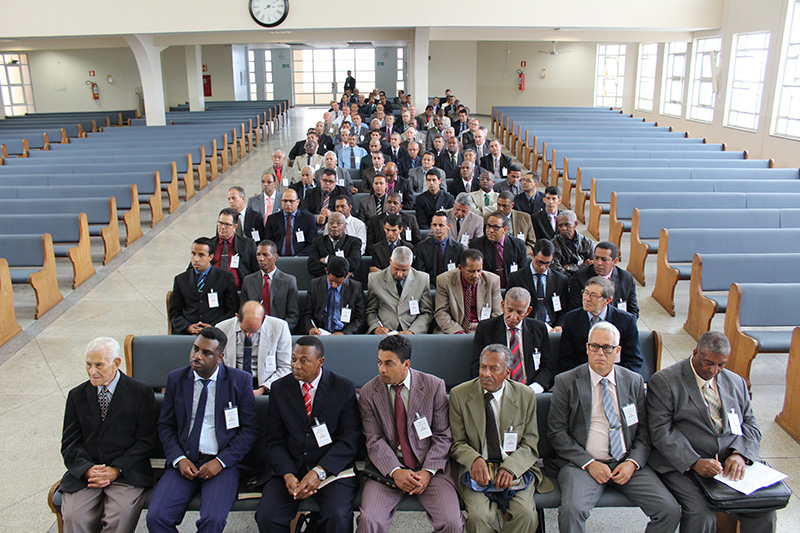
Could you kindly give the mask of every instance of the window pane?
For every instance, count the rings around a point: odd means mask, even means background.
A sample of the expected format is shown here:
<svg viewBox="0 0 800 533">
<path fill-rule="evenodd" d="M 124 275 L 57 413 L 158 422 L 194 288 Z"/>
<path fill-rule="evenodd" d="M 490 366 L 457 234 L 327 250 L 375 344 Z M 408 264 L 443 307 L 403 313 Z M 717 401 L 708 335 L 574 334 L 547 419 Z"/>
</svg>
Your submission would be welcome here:
<svg viewBox="0 0 800 533">
<path fill-rule="evenodd" d="M 602 106 L 621 107 L 623 98 L 624 76 L 624 65 L 626 49 L 626 45 L 614 44 L 598 45 L 595 81 L 595 105 Z"/>
<path fill-rule="evenodd" d="M 22 79 L 19 65 L 7 65 L 8 81 L 9 84 L 22 84 Z"/>
</svg>

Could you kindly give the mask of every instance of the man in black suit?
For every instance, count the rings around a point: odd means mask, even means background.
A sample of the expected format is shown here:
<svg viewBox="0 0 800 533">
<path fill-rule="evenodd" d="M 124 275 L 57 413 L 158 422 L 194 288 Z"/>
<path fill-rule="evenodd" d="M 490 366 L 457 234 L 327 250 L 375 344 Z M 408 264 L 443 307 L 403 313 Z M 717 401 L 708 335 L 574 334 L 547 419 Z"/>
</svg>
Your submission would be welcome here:
<svg viewBox="0 0 800 533">
<path fill-rule="evenodd" d="M 204 328 L 234 316 L 238 308 L 238 299 L 233 274 L 218 269 L 212 266 L 214 245 L 211 239 L 200 237 L 193 242 L 191 254 L 191 267 L 175 277 L 169 307 L 168 314 L 173 334 L 188 334 L 195 335 Z"/>
<path fill-rule="evenodd" d="M 278 257 L 277 248 L 274 242 L 269 240 L 263 240 L 258 244 L 256 256 L 260 270 L 244 278 L 242 285 L 242 301 L 254 300 L 261 302 L 267 315 L 284 320 L 289 324 L 289 329 L 293 331 L 299 320 L 299 295 L 295 276 L 281 271 L 276 268 L 276 261 Z"/>
<path fill-rule="evenodd" d="M 252 209 L 247 209 L 247 199 L 244 188 L 238 186 L 234 186 L 228 189 L 227 196 L 229 207 L 237 213 L 237 223 L 236 234 L 240 236 L 245 236 L 250 238 L 257 242 L 263 238 L 264 234 L 264 218 L 262 214 Z"/>
<path fill-rule="evenodd" d="M 324 162 L 323 166 L 317 169 L 314 174 L 315 184 L 319 185 L 325 170 L 332 170 L 336 185 L 350 194 L 354 194 L 359 191 L 353 184 L 350 173 L 337 164 L 339 163 L 337 153 L 333 151 L 329 151 L 324 154 Z"/>
<path fill-rule="evenodd" d="M 260 531 L 288 531 L 290 522 L 294 519 L 301 500 L 311 497 L 318 503 L 320 512 L 319 531 L 340 532 L 352 532 L 353 518 L 353 500 L 359 484 L 353 470 L 356 452 L 362 435 L 354 382 L 324 368 L 324 347 L 319 339 L 307 335 L 297 340 L 292 353 L 292 375 L 274 381 L 270 397 L 266 435 L 266 444 L 269 461 L 266 484 L 256 512 L 256 519 Z M 330 476 L 336 478 L 320 489 L 320 483 Z"/>
<path fill-rule="evenodd" d="M 361 200 L 359 204 L 358 214 L 358 218 L 367 224 L 373 216 L 385 214 L 385 204 L 387 199 L 386 190 L 386 177 L 380 172 L 374 176 L 372 183 L 372 194 Z"/>
<path fill-rule="evenodd" d="M 386 238 L 375 243 L 372 248 L 372 263 L 370 268 L 370 272 L 375 272 L 386 268 L 389 266 L 391 255 L 396 247 L 403 246 L 413 249 L 413 244 L 401 238 L 404 228 L 402 220 L 400 216 L 395 214 L 389 214 L 384 218 L 383 229 Z"/>
<path fill-rule="evenodd" d="M 314 277 L 325 276 L 325 268 L 330 258 L 335 256 L 345 258 L 349 265 L 349 274 L 354 275 L 361 263 L 361 243 L 359 238 L 345 234 L 347 223 L 343 214 L 334 211 L 330 215 L 327 226 L 328 234 L 317 237 L 313 240 L 307 263 L 308 273 Z"/>
<path fill-rule="evenodd" d="M 515 205 L 514 209 L 527 213 L 533 220 L 534 215 L 540 211 L 545 207 L 543 199 L 544 196 L 538 189 L 540 179 L 537 173 L 533 172 L 529 173 L 521 177 L 520 181 L 523 192 L 515 197 Z"/>
<path fill-rule="evenodd" d="M 296 191 L 290 188 L 283 192 L 281 200 L 282 204 L 282 211 L 271 215 L 267 218 L 266 237 L 278 245 L 278 252 L 283 256 L 307 256 L 310 251 L 310 244 L 317 235 L 317 229 L 314 216 L 306 211 L 298 209 L 299 202 Z M 286 235 L 291 236 L 288 240 Z"/>
<path fill-rule="evenodd" d="M 364 333 L 366 322 L 364 293 L 361 283 L 348 276 L 349 265 L 347 260 L 337 256 L 329 257 L 326 267 L 326 275 L 312 280 L 309 285 L 304 316 L 305 331 L 310 335 L 320 335 L 323 329 L 334 335 L 355 334 Z"/>
<path fill-rule="evenodd" d="M 318 229 L 324 227 L 331 213 L 334 212 L 335 202 L 338 197 L 346 195 L 350 195 L 349 190 L 337 185 L 336 171 L 329 168 L 323 168 L 319 185 L 311 189 L 306 195 L 300 205 L 300 209 L 308 212 L 314 215 Z"/>
<path fill-rule="evenodd" d="M 317 187 L 314 176 L 314 171 L 312 167 L 306 165 L 301 168 L 299 172 L 300 174 L 300 181 L 292 184 L 289 188 L 295 191 L 300 202 L 303 202 L 308 195 Z M 279 210 L 275 212 L 281 212 Z"/>
<path fill-rule="evenodd" d="M 510 379 L 530 386 L 537 394 L 548 390 L 552 385 L 557 369 L 555 354 L 551 353 L 547 327 L 544 323 L 529 317 L 531 297 L 527 290 L 519 287 L 508 290 L 502 303 L 503 315 L 498 316 L 479 322 L 474 336 L 472 360 L 470 366 L 470 377 L 478 377 L 480 360 L 480 355 L 486 345 L 499 344 L 509 347 L 514 359 L 511 369 Z"/>
<path fill-rule="evenodd" d="M 237 214 L 232 208 L 223 208 L 219 214 L 217 224 L 217 233 L 213 241 L 214 245 L 212 266 L 229 272 L 233 275 L 237 290 L 241 288 L 243 279 L 248 275 L 259 269 L 256 258 L 256 246 L 254 241 L 248 237 L 237 236 L 235 232 L 237 225 Z"/>
<path fill-rule="evenodd" d="M 61 511 L 67 531 L 99 531 L 104 527 L 117 532 L 133 532 L 144 504 L 144 490 L 153 485 L 154 480 L 149 458 L 157 446 L 156 430 L 157 408 L 152 388 L 129 377 L 118 370 L 121 361 L 119 343 L 110 337 L 99 337 L 87 344 L 85 360 L 89 380 L 69 391 L 65 410 L 61 451 L 67 471 L 62 478 L 59 488 L 63 495 Z"/>
<path fill-rule="evenodd" d="M 460 164 L 459 171 L 459 176 L 454 180 L 453 184 L 449 187 L 448 192 L 456 197 L 461 193 L 469 193 L 480 190 L 479 178 L 475 176 L 475 164 L 469 161 L 464 161 Z"/>
<path fill-rule="evenodd" d="M 532 260 L 529 268 L 522 268 L 509 276 L 508 289 L 515 287 L 525 288 L 532 295 L 533 317 L 538 320 L 545 323 L 555 332 L 561 332 L 563 319 L 568 303 L 568 280 L 566 276 L 549 268 L 552 262 L 554 250 L 552 242 L 546 239 L 540 239 L 535 244 L 531 256 Z"/>
<path fill-rule="evenodd" d="M 559 372 L 564 372 L 587 362 L 585 347 L 590 329 L 594 324 L 603 321 L 612 323 L 620 333 L 621 356 L 617 363 L 633 371 L 637 371 L 641 368 L 643 361 L 640 349 L 636 318 L 631 314 L 610 306 L 615 290 L 613 284 L 605 278 L 597 276 L 589 279 L 582 293 L 582 307 L 568 312 L 564 318 L 559 357 Z"/>
<path fill-rule="evenodd" d="M 611 304 L 621 310 L 629 312 L 638 318 L 639 314 L 636 292 L 636 284 L 631 273 L 616 266 L 619 259 L 617 246 L 613 243 L 606 241 L 602 241 L 595 246 L 592 264 L 582 268 L 573 275 L 570 281 L 569 310 L 581 306 L 580 292 L 585 286 L 587 281 L 594 276 L 599 276 L 610 280 L 615 285 L 615 293 Z"/>
<path fill-rule="evenodd" d="M 349 90 L 351 94 L 355 91 L 356 85 L 356 81 L 352 74 L 350 70 L 348 70 L 344 85 L 344 90 L 347 91 Z"/>
<path fill-rule="evenodd" d="M 401 134 L 395 131 L 389 138 L 390 142 L 389 154 L 388 155 L 389 160 L 399 166 L 405 160 L 410 159 L 409 151 L 401 145 Z"/>
<path fill-rule="evenodd" d="M 438 211 L 452 208 L 454 203 L 454 197 L 446 191 L 441 189 L 441 183 L 442 183 L 438 169 L 430 168 L 425 176 L 425 181 L 428 188 L 424 193 L 417 195 L 415 202 L 416 218 L 421 229 L 429 229 L 433 215 Z"/>
<path fill-rule="evenodd" d="M 410 183 L 407 178 L 403 178 L 398 175 L 398 168 L 397 164 L 390 162 L 385 165 L 383 170 L 387 181 L 386 190 L 387 194 L 396 193 L 400 195 L 400 199 L 402 203 L 403 209 L 409 210 L 413 210 L 415 201 L 414 194 Z"/>
<path fill-rule="evenodd" d="M 318 142 L 319 148 L 317 153 L 320 155 L 324 155 L 327 151 L 333 151 L 334 147 L 334 143 L 332 138 L 328 135 L 324 133 L 325 125 L 324 121 L 317 121 L 315 130 L 318 137 Z"/>
<path fill-rule="evenodd" d="M 508 235 L 508 225 L 506 217 L 502 213 L 496 212 L 489 217 L 485 225 L 485 236 L 474 238 L 470 243 L 469 248 L 480 250 L 484 257 L 483 270 L 497 274 L 500 278 L 501 288 L 506 288 L 508 277 L 526 265 L 526 252 L 524 241 Z"/>
<path fill-rule="evenodd" d="M 447 237 L 451 226 L 446 211 L 437 211 L 432 218 L 428 237 L 415 246 L 415 256 L 412 268 L 429 274 L 431 282 L 431 289 L 436 287 L 436 277 L 441 274 L 457 267 L 460 255 L 464 248 L 460 243 Z"/>
<path fill-rule="evenodd" d="M 509 168 L 512 164 L 512 158 L 502 153 L 503 146 L 498 139 L 493 139 L 489 145 L 490 154 L 480 159 L 480 166 L 486 169 L 494 175 L 496 183 L 503 179 L 507 178 Z"/>
<path fill-rule="evenodd" d="M 543 200 L 544 204 L 544 208 L 531 216 L 536 239 L 554 239 L 557 232 L 557 223 L 559 211 L 560 197 L 560 192 L 558 188 L 554 186 L 549 186 L 545 188 Z"/>
<path fill-rule="evenodd" d="M 464 155 L 461 149 L 460 143 L 456 137 L 449 137 L 446 142 L 446 150 L 437 156 L 435 166 L 444 171 L 447 179 L 457 179 L 460 172 L 460 167 L 464 161 Z"/>
<path fill-rule="evenodd" d="M 415 245 L 422 240 L 421 233 L 415 216 L 409 213 L 402 212 L 403 205 L 398 193 L 386 194 L 386 200 L 384 204 L 385 209 L 383 214 L 374 216 L 370 218 L 367 224 L 367 255 L 371 255 L 374 245 L 384 239 L 383 224 L 387 216 L 393 214 L 400 217 L 404 230 L 401 236 L 404 240 Z"/>
</svg>

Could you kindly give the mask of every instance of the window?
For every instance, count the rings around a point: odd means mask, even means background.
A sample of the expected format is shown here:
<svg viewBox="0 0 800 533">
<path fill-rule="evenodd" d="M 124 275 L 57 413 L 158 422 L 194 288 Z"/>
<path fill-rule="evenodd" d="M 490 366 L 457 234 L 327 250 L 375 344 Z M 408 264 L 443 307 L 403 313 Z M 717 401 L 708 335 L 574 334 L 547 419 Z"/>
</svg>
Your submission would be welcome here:
<svg viewBox="0 0 800 533">
<path fill-rule="evenodd" d="M 264 96 L 265 100 L 274 100 L 273 70 L 272 69 L 272 50 L 264 50 L 264 69 L 265 73 L 264 88 Z"/>
<path fill-rule="evenodd" d="M 716 96 L 718 89 L 718 80 L 720 61 L 720 54 L 722 41 L 721 37 L 712 37 L 710 38 L 698 39 L 694 40 L 694 56 L 692 70 L 689 111 L 687 118 L 693 120 L 710 123 L 713 121 Z"/>
<path fill-rule="evenodd" d="M 640 47 L 638 71 L 639 78 L 637 88 L 636 108 L 639 110 L 652 112 L 654 108 L 655 83 L 658 54 L 658 43 L 642 43 Z"/>
<path fill-rule="evenodd" d="M 734 35 L 733 44 L 734 54 L 727 100 L 727 108 L 725 125 L 754 131 L 758 129 L 759 120 L 770 38 L 770 32 L 744 34 Z"/>
<path fill-rule="evenodd" d="M 256 80 L 255 59 L 255 50 L 248 50 L 248 65 L 249 87 L 249 99 L 252 101 L 257 100 L 257 84 Z"/>
<path fill-rule="evenodd" d="M 405 91 L 405 69 L 404 52 L 404 48 L 400 47 L 397 50 L 397 80 L 396 89 Z"/>
<path fill-rule="evenodd" d="M 351 71 L 360 92 L 369 93 L 375 85 L 375 48 L 338 48 L 336 49 L 292 49 L 294 68 L 294 84 L 295 104 L 300 105 L 327 104 L 344 93 L 344 84 L 347 70 Z"/>
<path fill-rule="evenodd" d="M 621 107 L 623 102 L 623 93 L 625 64 L 626 44 L 599 44 L 597 50 L 597 59 L 595 93 L 595 106 L 604 107 Z"/>
<path fill-rule="evenodd" d="M 257 49 L 257 50 L 248 50 L 249 95 L 249 99 L 252 101 L 261 99 L 266 100 L 274 100 L 274 90 L 272 68 L 272 50 Z M 259 99 L 259 84 L 263 84 L 263 93 Z M 263 71 L 256 67 L 263 61 Z"/>
<path fill-rule="evenodd" d="M 787 17 L 787 24 L 785 41 L 782 52 L 781 69 L 779 75 L 779 84 L 773 122 L 773 134 L 792 138 L 800 139 L 800 0 L 789 1 L 789 13 Z"/>
<path fill-rule="evenodd" d="M 5 115 L 9 116 L 22 115 L 35 112 L 32 87 L 27 54 L 8 54 L 0 54 L 0 91 L 4 107 Z"/>
<path fill-rule="evenodd" d="M 662 97 L 661 114 L 671 116 L 680 117 L 683 113 L 683 97 L 687 62 L 688 42 L 673 42 L 668 44 L 666 65 L 664 69 L 664 82 L 662 88 Z"/>
</svg>

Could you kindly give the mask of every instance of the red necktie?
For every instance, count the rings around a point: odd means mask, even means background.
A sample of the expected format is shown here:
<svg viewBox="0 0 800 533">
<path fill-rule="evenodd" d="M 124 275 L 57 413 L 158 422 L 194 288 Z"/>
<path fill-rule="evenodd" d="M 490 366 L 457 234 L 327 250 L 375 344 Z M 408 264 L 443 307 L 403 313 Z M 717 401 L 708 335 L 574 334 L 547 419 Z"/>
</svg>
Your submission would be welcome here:
<svg viewBox="0 0 800 533">
<path fill-rule="evenodd" d="M 267 197 L 265 201 L 266 205 L 265 206 L 265 211 L 264 222 L 266 225 L 266 221 L 269 216 L 270 216 L 272 207 L 272 198 Z"/>
<path fill-rule="evenodd" d="M 406 466 L 412 470 L 416 470 L 417 461 L 411 448 L 408 436 L 407 419 L 406 409 L 401 395 L 401 391 L 404 385 L 403 384 L 391 385 L 395 393 L 394 403 L 395 427 L 400 451 L 403 457 L 403 461 Z"/>
<path fill-rule="evenodd" d="M 270 285 L 269 276 L 265 274 L 263 277 L 264 281 L 262 291 L 262 304 L 265 311 L 265 315 L 269 316 L 270 312 Z"/>
<path fill-rule="evenodd" d="M 512 381 L 523 382 L 524 380 L 524 374 L 522 366 L 522 362 L 517 335 L 517 328 L 511 328 L 510 330 L 512 334 L 509 344 L 509 348 L 512 354 L 513 358 L 511 377 Z"/>
<path fill-rule="evenodd" d="M 311 397 L 309 392 L 312 387 L 311 383 L 303 383 L 303 395 L 305 407 L 307 415 L 310 420 L 312 407 Z"/>
</svg>

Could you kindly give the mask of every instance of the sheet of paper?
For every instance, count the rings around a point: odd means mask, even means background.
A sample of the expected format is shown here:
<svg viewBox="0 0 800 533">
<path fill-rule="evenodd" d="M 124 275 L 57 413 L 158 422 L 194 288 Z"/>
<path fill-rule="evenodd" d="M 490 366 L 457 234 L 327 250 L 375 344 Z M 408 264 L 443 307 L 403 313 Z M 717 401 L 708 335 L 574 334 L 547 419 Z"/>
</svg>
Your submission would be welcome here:
<svg viewBox="0 0 800 533">
<path fill-rule="evenodd" d="M 753 464 L 745 467 L 745 476 L 740 480 L 735 482 L 721 474 L 715 475 L 715 479 L 746 495 L 749 495 L 759 489 L 770 486 L 788 477 L 788 476 L 764 464 L 755 461 Z"/>
<path fill-rule="evenodd" d="M 324 336 L 327 335 L 331 335 L 331 333 L 330 332 L 326 330 L 321 328 L 316 328 L 320 331 L 320 335 Z"/>
</svg>

